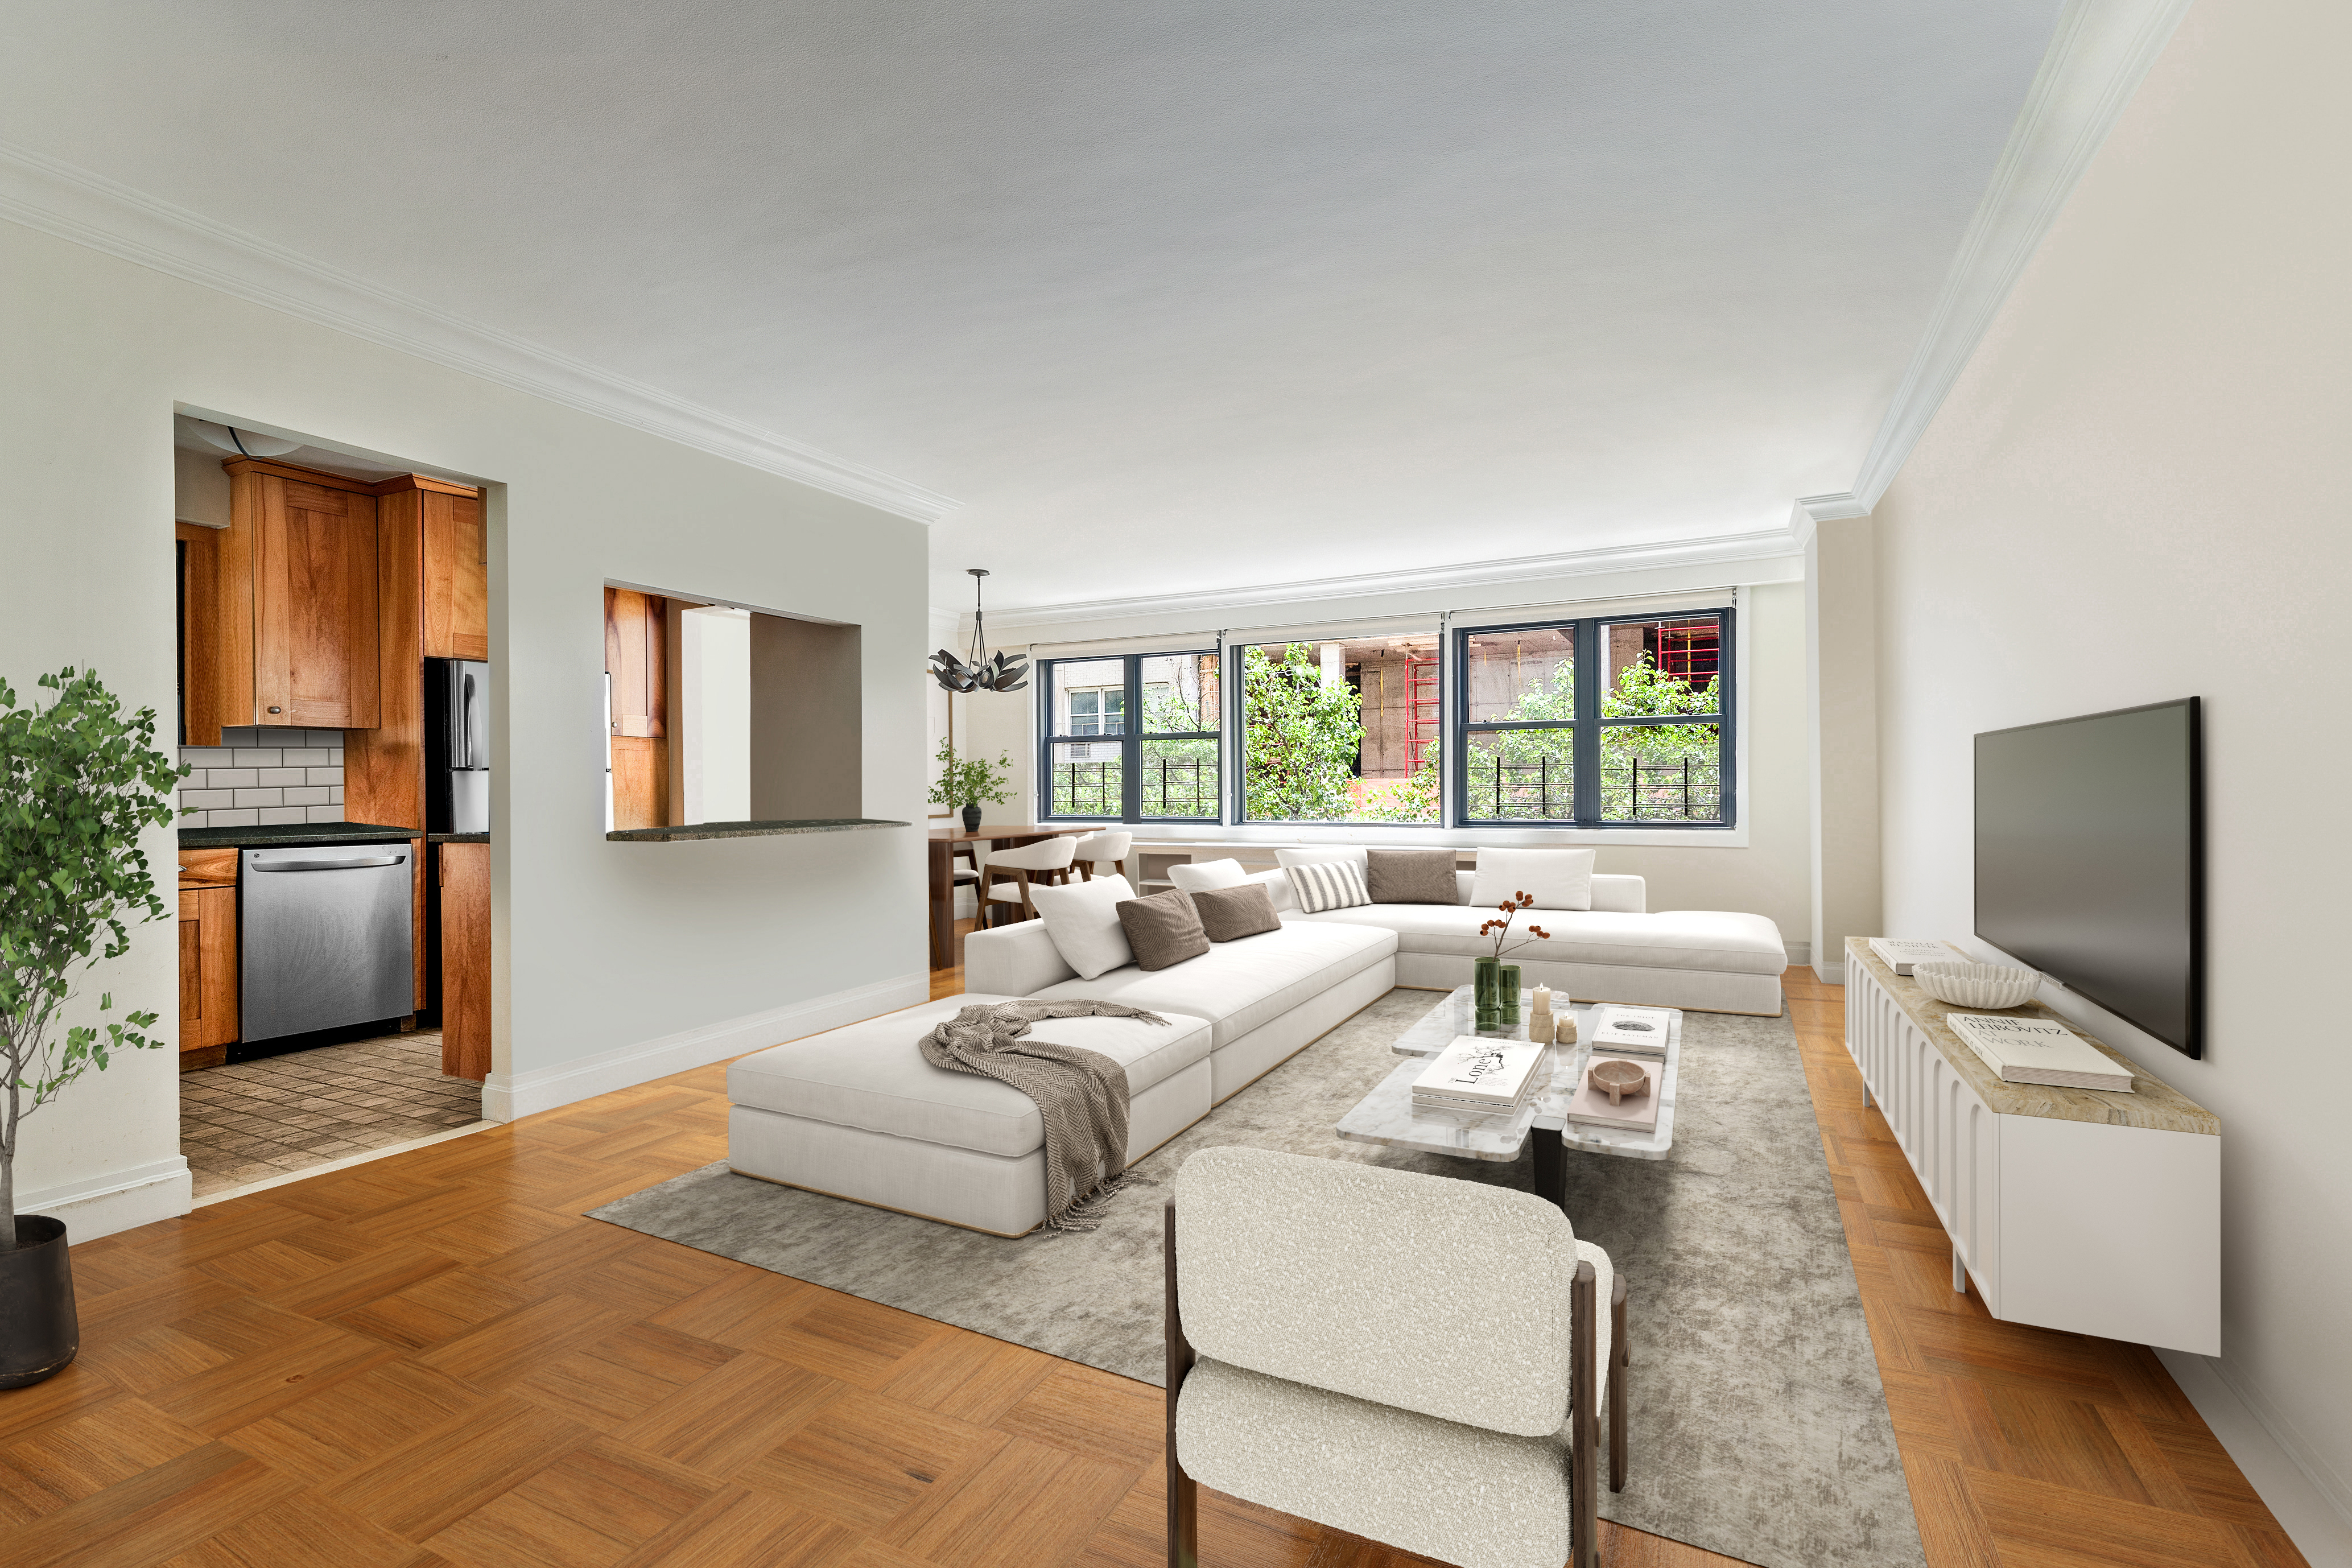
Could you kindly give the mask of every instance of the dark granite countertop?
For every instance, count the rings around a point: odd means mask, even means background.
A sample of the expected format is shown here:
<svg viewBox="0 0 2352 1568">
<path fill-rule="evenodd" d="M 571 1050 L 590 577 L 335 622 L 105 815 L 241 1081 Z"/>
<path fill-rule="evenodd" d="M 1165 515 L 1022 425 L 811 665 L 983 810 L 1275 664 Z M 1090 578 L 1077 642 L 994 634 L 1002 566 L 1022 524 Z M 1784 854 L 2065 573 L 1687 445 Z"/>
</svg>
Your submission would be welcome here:
<svg viewBox="0 0 2352 1568">
<path fill-rule="evenodd" d="M 625 842 L 656 842 L 744 837 L 903 827 L 911 827 L 911 822 L 881 819 L 803 819 L 789 820 L 716 822 L 614 831 L 606 835 L 608 840 Z"/>
<path fill-rule="evenodd" d="M 421 830 L 397 826 L 346 822 L 337 823 L 287 824 L 249 826 L 184 828 L 178 831 L 178 843 L 181 849 L 228 847 L 268 847 L 398 841 L 425 837 Z"/>
<path fill-rule="evenodd" d="M 435 833 L 427 835 L 429 842 L 435 844 L 488 844 L 491 837 L 487 831 L 463 833 Z"/>
</svg>

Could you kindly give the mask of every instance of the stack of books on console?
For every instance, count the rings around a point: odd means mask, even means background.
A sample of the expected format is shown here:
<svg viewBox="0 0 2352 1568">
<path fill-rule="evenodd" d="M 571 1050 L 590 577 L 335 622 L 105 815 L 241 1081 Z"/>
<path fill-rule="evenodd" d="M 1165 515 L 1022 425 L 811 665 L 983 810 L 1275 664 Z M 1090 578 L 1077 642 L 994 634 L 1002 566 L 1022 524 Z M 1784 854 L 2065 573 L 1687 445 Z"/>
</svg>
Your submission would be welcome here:
<svg viewBox="0 0 2352 1568">
<path fill-rule="evenodd" d="M 1605 1004 L 1594 1008 L 1589 1041 L 1594 1058 L 1606 1055 L 1641 1058 L 1655 1060 L 1664 1058 L 1671 1034 L 1672 1010 Z"/>
<path fill-rule="evenodd" d="M 1412 1083 L 1412 1102 L 1414 1110 L 1509 1115 L 1520 1110 L 1548 1078 L 1549 1047 L 1527 1042 L 1460 1036 L 1434 1058 Z"/>
<path fill-rule="evenodd" d="M 1871 952 L 1900 977 L 1912 977 L 1915 963 L 1921 963 L 1968 962 L 1967 955 L 1943 942 L 1923 939 L 1871 938 L 1868 942 Z"/>
<path fill-rule="evenodd" d="M 1958 1037 L 2005 1082 L 2126 1092 L 2135 1091 L 2131 1071 L 2056 1022 L 2048 1018 L 1952 1013 L 1944 1019 Z"/>
</svg>

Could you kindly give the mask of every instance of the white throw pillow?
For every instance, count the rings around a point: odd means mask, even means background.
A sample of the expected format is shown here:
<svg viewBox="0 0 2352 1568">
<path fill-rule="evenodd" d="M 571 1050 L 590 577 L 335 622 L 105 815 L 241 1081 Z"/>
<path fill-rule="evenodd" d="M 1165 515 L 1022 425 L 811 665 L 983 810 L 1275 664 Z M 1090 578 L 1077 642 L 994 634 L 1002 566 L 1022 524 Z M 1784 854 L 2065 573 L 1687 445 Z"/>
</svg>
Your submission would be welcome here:
<svg viewBox="0 0 2352 1568">
<path fill-rule="evenodd" d="M 1079 977 L 1089 980 L 1133 962 L 1133 953 L 1115 906 L 1138 896 L 1125 878 L 1115 874 L 1062 886 L 1034 885 L 1029 890 L 1051 942 Z"/>
<path fill-rule="evenodd" d="M 1238 861 L 1231 858 L 1205 862 L 1181 862 L 1170 864 L 1168 870 L 1169 879 L 1175 888 L 1188 892 L 1214 890 L 1241 885 L 1249 879 Z"/>
<path fill-rule="evenodd" d="M 1278 866 L 1284 868 L 1310 865 L 1338 862 L 1351 863 L 1360 871 L 1367 866 L 1367 847 L 1362 846 L 1334 846 L 1329 847 L 1278 847 L 1276 852 Z"/>
<path fill-rule="evenodd" d="M 1266 887 L 1272 904 L 1277 915 L 1298 910 L 1299 907 L 1296 893 L 1286 870 L 1278 868 L 1257 873 L 1244 879 L 1247 882 L 1258 883 Z"/>
<path fill-rule="evenodd" d="M 1361 867 L 1341 859 L 1288 866 L 1285 870 L 1303 912 L 1317 912 L 1335 909 L 1368 905 L 1371 902 Z"/>
<path fill-rule="evenodd" d="M 1591 880 L 1597 851 L 1591 849 L 1513 848 L 1478 848 L 1470 904 L 1491 909 L 1522 890 L 1532 896 L 1535 909 L 1586 911 L 1591 908 Z"/>
</svg>

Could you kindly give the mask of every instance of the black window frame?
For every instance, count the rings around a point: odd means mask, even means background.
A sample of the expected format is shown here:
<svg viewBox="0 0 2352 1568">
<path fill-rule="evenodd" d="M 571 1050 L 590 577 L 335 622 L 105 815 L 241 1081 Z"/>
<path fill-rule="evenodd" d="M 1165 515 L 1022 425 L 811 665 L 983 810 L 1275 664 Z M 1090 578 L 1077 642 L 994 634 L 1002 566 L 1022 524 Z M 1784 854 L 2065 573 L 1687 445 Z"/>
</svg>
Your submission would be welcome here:
<svg viewBox="0 0 2352 1568">
<path fill-rule="evenodd" d="M 1625 613 L 1555 620 L 1456 626 L 1446 650 L 1454 668 L 1447 685 L 1453 710 L 1445 731 L 1454 762 L 1446 801 L 1452 826 L 1459 827 L 1720 832 L 1738 826 L 1736 710 L 1737 706 L 1736 612 L 1730 605 L 1679 611 Z M 1601 714 L 1606 670 L 1601 647 L 1605 627 L 1705 617 L 1717 618 L 1717 714 L 1679 717 L 1604 719 Z M 1719 816 L 1700 821 L 1663 818 L 1604 818 L 1601 812 L 1602 738 L 1608 728 L 1713 725 L 1718 731 Z M 1570 633 L 1575 675 L 1574 720 L 1517 722 L 1470 721 L 1470 638 L 1538 630 Z M 1572 816 L 1542 818 L 1474 817 L 1470 813 L 1470 735 L 1483 732 L 1563 729 L 1572 731 Z"/>
<path fill-rule="evenodd" d="M 1160 649 L 1132 654 L 1076 655 L 1038 661 L 1037 805 L 1039 822 L 1100 822 L 1129 826 L 1171 824 L 1219 824 L 1223 822 L 1223 694 L 1219 698 L 1220 730 L 1146 733 L 1142 668 L 1145 659 L 1212 658 L 1218 659 L 1218 680 L 1223 681 L 1223 650 L 1213 647 Z M 1142 816 L 1142 746 L 1146 741 L 1206 740 L 1215 743 L 1220 768 L 1215 811 L 1205 816 Z M 1063 734 L 1054 732 L 1055 699 L 1060 668 L 1069 665 L 1101 664 L 1120 661 L 1123 668 L 1122 728 L 1115 734 Z M 1055 811 L 1054 806 L 1054 751 L 1059 744 L 1103 744 L 1118 741 L 1121 765 L 1120 812 L 1117 815 Z"/>
</svg>

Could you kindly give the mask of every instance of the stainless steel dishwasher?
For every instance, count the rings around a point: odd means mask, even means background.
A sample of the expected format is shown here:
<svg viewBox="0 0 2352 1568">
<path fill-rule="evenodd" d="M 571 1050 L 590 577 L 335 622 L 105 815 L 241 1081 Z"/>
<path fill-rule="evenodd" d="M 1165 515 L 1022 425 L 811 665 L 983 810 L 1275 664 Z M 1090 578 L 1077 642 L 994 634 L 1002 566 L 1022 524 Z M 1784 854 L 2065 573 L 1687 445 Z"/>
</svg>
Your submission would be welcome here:
<svg viewBox="0 0 2352 1568">
<path fill-rule="evenodd" d="M 415 1012 L 411 847 L 401 843 L 243 849 L 239 862 L 241 1037 L 247 1042 L 396 1017 Z"/>
</svg>

